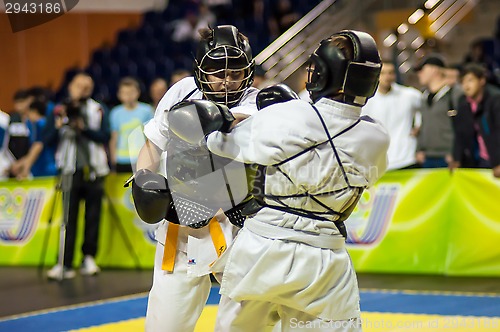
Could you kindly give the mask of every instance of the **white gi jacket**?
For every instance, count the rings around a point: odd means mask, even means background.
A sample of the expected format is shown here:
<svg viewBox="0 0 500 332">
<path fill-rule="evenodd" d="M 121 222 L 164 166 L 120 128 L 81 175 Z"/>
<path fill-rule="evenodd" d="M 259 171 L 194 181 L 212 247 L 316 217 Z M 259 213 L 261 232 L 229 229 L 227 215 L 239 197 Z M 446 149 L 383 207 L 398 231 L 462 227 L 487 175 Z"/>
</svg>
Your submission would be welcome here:
<svg viewBox="0 0 500 332">
<path fill-rule="evenodd" d="M 167 144 L 169 140 L 168 125 L 166 113 L 171 107 L 182 100 L 193 99 L 203 99 L 203 94 L 197 87 L 193 77 L 187 77 L 173 85 L 166 93 L 160 101 L 155 112 L 154 118 L 147 123 L 144 128 L 144 133 L 146 137 L 163 151 L 167 150 Z M 199 276 L 205 275 L 210 273 L 209 265 L 215 261 L 218 256 L 209 232 L 209 227 L 204 227 L 200 229 L 194 229 L 187 227 L 181 226 L 179 232 L 179 239 L 176 249 L 187 253 L 188 261 L 188 275 Z M 251 115 L 257 111 L 256 104 L 256 97 L 258 90 L 254 88 L 250 88 L 245 93 L 237 106 L 231 108 L 231 112 Z M 222 215 L 218 215 L 218 220 L 224 234 L 225 240 L 228 246 L 232 241 L 233 236 L 238 230 Z M 156 233 L 156 240 L 164 245 L 169 223 L 165 220 L 160 223 Z M 166 177 L 166 168 L 164 163 L 160 163 L 160 173 Z M 166 152 L 162 156 L 162 161 L 165 161 Z M 184 240 L 187 236 L 187 242 Z"/>
<path fill-rule="evenodd" d="M 229 133 L 213 132 L 208 137 L 207 146 L 213 153 L 247 163 L 255 163 L 266 166 L 264 194 L 282 196 L 281 202 L 296 209 L 320 213 L 328 211 L 325 205 L 335 211 L 341 211 L 349 205 L 357 190 L 353 187 L 367 187 L 372 185 L 384 174 L 387 164 L 388 134 L 380 124 L 367 117 L 360 120 L 361 108 L 324 98 L 314 103 L 333 139 L 337 157 L 328 141 L 307 151 L 312 146 L 328 140 L 324 127 L 312 106 L 305 101 L 297 100 L 271 105 L 238 125 Z M 339 217 L 335 215 L 324 215 L 328 220 L 319 220 L 265 207 L 246 220 L 244 227 L 221 262 L 226 261 L 222 282 L 221 293 L 236 301 L 253 300 L 275 303 L 299 310 L 324 319 L 341 320 L 359 317 L 359 294 L 355 275 L 341 235 L 333 222 Z M 294 197 L 282 197 L 305 193 L 316 196 L 320 203 L 308 196 Z M 270 199 L 265 199 L 266 204 L 280 205 Z M 213 269 L 218 272 L 219 267 L 217 262 Z M 298 156 L 278 165 L 294 155 Z"/>
</svg>

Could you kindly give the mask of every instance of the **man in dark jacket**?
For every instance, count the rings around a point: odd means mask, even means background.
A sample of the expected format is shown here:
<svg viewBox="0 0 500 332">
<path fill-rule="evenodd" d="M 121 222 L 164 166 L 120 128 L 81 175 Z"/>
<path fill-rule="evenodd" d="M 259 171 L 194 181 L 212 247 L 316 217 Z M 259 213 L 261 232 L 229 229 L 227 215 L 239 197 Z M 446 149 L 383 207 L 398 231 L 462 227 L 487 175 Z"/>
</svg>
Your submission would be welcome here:
<svg viewBox="0 0 500 332">
<path fill-rule="evenodd" d="M 485 68 L 477 64 L 470 64 L 463 68 L 461 76 L 462 86 L 464 93 L 459 102 L 456 116 L 453 117 L 453 123 L 455 134 L 453 149 L 453 161 L 452 168 L 460 167 L 491 168 L 495 177 L 500 178 L 500 90 L 486 84 L 486 72 Z"/>
<path fill-rule="evenodd" d="M 425 89 L 420 109 L 422 117 L 422 122 L 417 139 L 417 146 L 416 161 L 424 168 L 436 168 L 449 167 L 452 158 L 453 132 L 452 124 L 450 118 L 450 112 L 454 110 L 457 101 L 462 92 L 458 89 L 447 85 L 447 80 L 445 76 L 445 63 L 443 58 L 437 54 L 427 56 L 420 64 L 415 67 L 419 82 Z"/>
</svg>

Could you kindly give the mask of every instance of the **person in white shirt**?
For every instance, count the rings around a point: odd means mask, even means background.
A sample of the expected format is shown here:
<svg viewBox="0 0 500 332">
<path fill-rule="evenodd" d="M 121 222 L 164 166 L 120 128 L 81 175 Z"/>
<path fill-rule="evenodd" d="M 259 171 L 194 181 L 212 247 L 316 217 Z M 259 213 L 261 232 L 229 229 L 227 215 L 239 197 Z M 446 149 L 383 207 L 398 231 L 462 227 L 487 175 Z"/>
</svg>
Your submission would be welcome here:
<svg viewBox="0 0 500 332">
<path fill-rule="evenodd" d="M 392 170 L 417 167 L 416 156 L 417 140 L 417 136 L 421 121 L 421 116 L 419 111 L 422 98 L 422 93 L 416 89 L 411 87 L 401 85 L 396 83 L 396 76 L 395 67 L 393 63 L 389 61 L 383 61 L 379 82 L 379 85 L 375 94 L 362 109 L 362 114 L 367 115 L 379 121 L 387 130 L 391 140 L 388 152 L 388 170 Z"/>
</svg>

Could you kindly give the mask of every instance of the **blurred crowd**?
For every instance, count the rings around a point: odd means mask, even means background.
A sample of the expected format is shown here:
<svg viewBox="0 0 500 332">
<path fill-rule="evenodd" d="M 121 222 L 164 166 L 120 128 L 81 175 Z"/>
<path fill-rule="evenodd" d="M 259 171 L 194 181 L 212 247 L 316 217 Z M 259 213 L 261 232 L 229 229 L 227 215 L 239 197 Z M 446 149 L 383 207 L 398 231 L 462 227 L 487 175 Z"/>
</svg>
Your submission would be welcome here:
<svg viewBox="0 0 500 332">
<path fill-rule="evenodd" d="M 390 59 L 385 59 L 377 93 L 364 108 L 364 113 L 382 122 L 391 136 L 389 155 L 389 169 L 445 167 L 481 167 L 492 168 L 495 176 L 500 177 L 500 112 L 499 94 L 500 80 L 500 19 L 491 40 L 478 39 L 471 44 L 461 63 L 449 64 L 439 53 L 430 53 L 412 68 L 418 78 L 418 85 L 411 87 L 396 82 L 399 77 L 396 64 Z M 134 143 L 133 135 L 141 131 L 143 124 L 152 118 L 156 107 L 169 86 L 191 74 L 188 60 L 171 71 L 145 80 L 139 74 L 118 76 L 116 91 L 105 98 L 102 93 L 102 76 L 89 69 L 72 72 L 59 92 L 38 86 L 19 90 L 13 95 L 14 109 L 10 112 L 0 114 L 0 143 L 1 149 L 0 178 L 26 179 L 31 177 L 55 175 L 66 161 L 58 159 L 57 146 L 60 142 L 54 138 L 53 129 L 59 130 L 65 126 L 74 127 L 77 136 L 94 143 L 96 137 L 86 132 L 89 126 L 78 116 L 92 99 L 103 119 L 97 141 L 105 149 L 108 167 L 113 171 L 130 173 L 135 162 L 134 157 L 142 141 Z M 282 0 L 270 3 L 263 0 L 234 1 L 190 1 L 182 7 L 183 15 L 169 23 L 170 38 L 180 42 L 188 40 L 196 43 L 198 27 L 228 22 L 250 30 L 250 37 L 260 31 L 259 24 L 269 38 L 266 43 L 277 37 L 297 21 L 301 15 L 297 8 L 308 9 L 305 1 Z M 307 66 L 302 66 L 295 85 L 301 98 L 308 99 L 305 83 L 307 79 Z M 257 65 L 254 86 L 261 88 L 273 82 L 266 80 L 265 71 Z M 230 12 L 230 8 L 240 8 L 235 24 Z M 170 12 L 175 10 L 177 1 L 171 1 Z M 153 16 L 147 16 L 151 26 L 155 25 Z M 267 21 L 258 23 L 264 16 Z M 107 91 L 114 91 L 106 86 Z"/>
<path fill-rule="evenodd" d="M 117 93 L 118 105 L 110 106 L 92 99 L 94 84 L 93 78 L 86 72 L 77 72 L 67 86 L 67 96 L 61 100 L 54 100 L 52 92 L 44 87 L 34 87 L 17 91 L 13 97 L 14 109 L 10 114 L 2 113 L 2 153 L 1 178 L 11 177 L 20 180 L 40 176 L 51 176 L 57 174 L 57 170 L 62 168 L 72 160 L 58 160 L 56 150 L 64 142 L 66 132 L 64 128 L 72 129 L 77 140 L 96 141 L 104 146 L 108 165 L 112 171 L 123 172 L 132 172 L 134 147 L 128 145 L 130 135 L 153 117 L 155 107 L 170 85 L 191 74 L 187 71 L 181 70 L 173 73 L 169 80 L 158 78 L 151 83 L 146 99 L 141 101 L 141 89 L 139 81 L 132 77 L 125 77 L 120 80 Z M 88 110 L 91 106 L 99 109 L 100 127 L 94 129 L 98 134 L 88 132 L 93 119 L 89 119 Z"/>
<path fill-rule="evenodd" d="M 397 82 L 397 66 L 393 59 L 384 59 L 378 88 L 375 95 L 363 108 L 363 113 L 382 122 L 392 139 L 388 152 L 389 170 L 416 168 L 448 168 L 452 171 L 457 168 L 484 168 L 491 169 L 494 177 L 500 178 L 500 17 L 492 38 L 483 38 L 475 40 L 469 45 L 469 51 L 464 55 L 461 63 L 449 64 L 442 54 L 431 51 L 411 68 L 419 82 L 414 86 L 406 86 Z"/>
</svg>

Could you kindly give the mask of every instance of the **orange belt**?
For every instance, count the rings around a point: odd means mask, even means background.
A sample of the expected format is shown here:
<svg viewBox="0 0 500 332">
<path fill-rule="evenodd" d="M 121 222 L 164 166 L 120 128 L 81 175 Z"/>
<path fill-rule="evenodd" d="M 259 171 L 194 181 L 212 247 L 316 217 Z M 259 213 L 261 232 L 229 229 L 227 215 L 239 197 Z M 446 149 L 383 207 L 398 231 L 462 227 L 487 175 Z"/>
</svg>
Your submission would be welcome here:
<svg viewBox="0 0 500 332">
<path fill-rule="evenodd" d="M 162 269 L 169 272 L 173 272 L 176 254 L 178 237 L 179 229 L 180 226 L 177 224 L 169 223 L 167 231 L 162 262 Z M 227 249 L 227 245 L 224 234 L 222 228 L 216 218 L 217 217 L 213 217 L 210 221 L 208 226 L 210 235 L 212 239 L 213 244 L 218 257 Z"/>
<path fill-rule="evenodd" d="M 174 265 L 176 254 L 178 235 L 180 225 L 172 223 L 169 223 L 168 226 L 164 248 L 164 252 L 162 262 L 162 270 L 165 270 L 169 272 L 173 272 Z"/>
<path fill-rule="evenodd" d="M 213 244 L 218 257 L 226 250 L 227 246 L 224 234 L 222 228 L 219 223 L 217 219 L 214 216 L 210 221 L 209 225 L 209 230 L 212 241 Z"/>
</svg>

